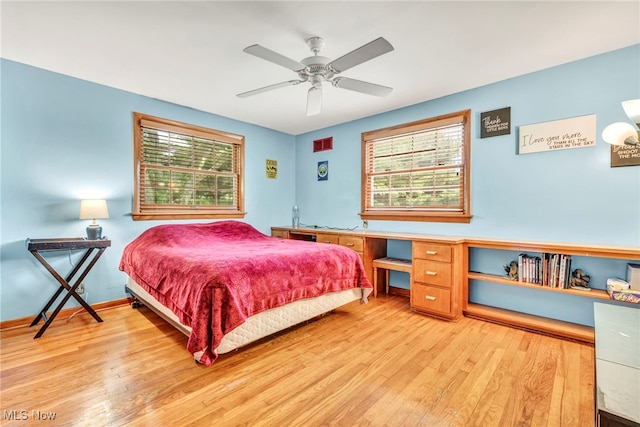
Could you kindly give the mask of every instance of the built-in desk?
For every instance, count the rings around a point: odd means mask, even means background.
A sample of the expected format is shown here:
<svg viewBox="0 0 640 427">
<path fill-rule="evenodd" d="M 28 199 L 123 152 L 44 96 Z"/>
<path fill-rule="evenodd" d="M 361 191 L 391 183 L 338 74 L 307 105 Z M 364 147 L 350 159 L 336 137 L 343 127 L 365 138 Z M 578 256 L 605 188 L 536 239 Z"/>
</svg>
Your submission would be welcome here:
<svg viewBox="0 0 640 427">
<path fill-rule="evenodd" d="M 466 270 L 463 240 L 457 237 L 363 230 L 348 230 L 312 228 L 272 227 L 272 236 L 281 238 L 311 241 L 328 244 L 339 244 L 353 249 L 360 255 L 368 278 L 376 287 L 374 295 L 384 293 L 388 287 L 386 270 L 396 264 L 381 260 L 387 257 L 387 240 L 412 241 L 412 259 L 399 263 L 397 270 L 409 272 L 411 277 L 409 294 L 411 299 L 411 306 L 414 311 L 451 320 L 455 320 L 462 316 L 462 291 Z"/>
<path fill-rule="evenodd" d="M 387 257 L 387 240 L 403 240 L 412 242 L 410 294 L 412 310 L 448 319 L 456 319 L 462 315 L 590 344 L 594 344 L 594 328 L 588 325 L 572 323 L 562 320 L 562 315 L 545 317 L 521 311 L 511 310 L 509 306 L 494 306 L 492 301 L 477 302 L 470 299 L 470 288 L 485 284 L 502 286 L 509 292 L 518 287 L 530 291 L 556 293 L 564 298 L 585 298 L 610 301 L 605 289 L 594 287 L 589 292 L 541 285 L 507 278 L 502 274 L 495 274 L 495 264 L 488 265 L 477 262 L 478 254 L 504 250 L 505 256 L 498 266 L 502 267 L 518 257 L 520 253 L 561 254 L 584 258 L 595 258 L 640 261 L 640 248 L 629 246 L 613 246 L 497 239 L 361 230 L 357 231 L 317 228 L 272 227 L 272 236 L 347 245 L 360 253 L 369 280 L 377 285 L 376 293 L 384 293 L 386 286 L 386 271 L 379 267 L 374 280 L 374 260 Z M 522 301 L 514 299 L 514 306 L 521 306 Z M 588 304 L 586 308 L 591 313 L 592 305 Z M 379 262 L 378 267 L 391 264 Z"/>
<path fill-rule="evenodd" d="M 596 416 L 597 426 L 603 427 L 624 426 L 640 426 L 640 308 L 623 306 L 597 302 L 594 305 L 596 376 L 595 380 Z"/>
</svg>

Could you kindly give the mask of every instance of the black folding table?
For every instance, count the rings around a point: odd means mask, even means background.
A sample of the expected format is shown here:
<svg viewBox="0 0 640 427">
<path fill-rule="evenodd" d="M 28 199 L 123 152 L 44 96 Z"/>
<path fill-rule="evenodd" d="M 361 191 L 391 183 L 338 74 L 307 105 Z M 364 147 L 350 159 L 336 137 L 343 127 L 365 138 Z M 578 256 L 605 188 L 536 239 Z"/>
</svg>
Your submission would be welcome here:
<svg viewBox="0 0 640 427">
<path fill-rule="evenodd" d="M 60 284 L 60 286 L 38 314 L 30 326 L 35 326 L 43 318 L 45 322 L 33 339 L 41 337 L 72 295 L 82 307 L 98 322 L 103 321 L 95 311 L 76 291 L 78 287 L 102 254 L 111 244 L 111 240 L 89 240 L 82 238 L 64 238 L 32 239 L 28 238 L 26 242 L 26 247 L 32 254 Z M 47 251 L 65 251 L 68 250 L 85 250 L 84 254 L 64 279 L 46 260 L 40 253 Z M 46 313 L 65 289 L 67 293 L 48 317 Z M 70 281 L 79 273 L 72 286 Z"/>
</svg>

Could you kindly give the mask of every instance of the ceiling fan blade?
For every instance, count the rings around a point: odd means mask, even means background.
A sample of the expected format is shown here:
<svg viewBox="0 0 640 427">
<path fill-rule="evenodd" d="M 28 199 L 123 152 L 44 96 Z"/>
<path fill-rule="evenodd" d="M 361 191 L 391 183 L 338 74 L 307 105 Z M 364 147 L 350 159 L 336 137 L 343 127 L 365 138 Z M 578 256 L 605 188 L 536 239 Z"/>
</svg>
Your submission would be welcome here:
<svg viewBox="0 0 640 427">
<path fill-rule="evenodd" d="M 322 103 L 322 91 L 321 87 L 312 86 L 308 91 L 307 104 L 307 116 L 311 116 L 319 114 L 321 109 Z"/>
<path fill-rule="evenodd" d="M 307 67 L 305 65 L 297 61 L 291 59 L 287 57 L 276 52 L 256 44 L 243 49 L 244 53 L 245 52 L 276 64 L 297 72 L 305 69 Z"/>
<path fill-rule="evenodd" d="M 238 97 L 243 98 L 254 95 L 273 90 L 275 89 L 292 85 L 296 85 L 304 81 L 302 80 L 291 80 L 279 83 L 256 89 L 238 94 L 237 95 Z"/>
<path fill-rule="evenodd" d="M 380 37 L 344 55 L 328 64 L 329 67 L 338 73 L 342 72 L 353 67 L 376 57 L 394 50 L 393 46 L 384 38 Z"/>
<path fill-rule="evenodd" d="M 344 77 L 337 77 L 333 79 L 332 84 L 336 87 L 350 90 L 363 93 L 365 94 L 383 97 L 388 95 L 392 92 L 392 88 L 376 84 L 358 80 Z"/>
</svg>

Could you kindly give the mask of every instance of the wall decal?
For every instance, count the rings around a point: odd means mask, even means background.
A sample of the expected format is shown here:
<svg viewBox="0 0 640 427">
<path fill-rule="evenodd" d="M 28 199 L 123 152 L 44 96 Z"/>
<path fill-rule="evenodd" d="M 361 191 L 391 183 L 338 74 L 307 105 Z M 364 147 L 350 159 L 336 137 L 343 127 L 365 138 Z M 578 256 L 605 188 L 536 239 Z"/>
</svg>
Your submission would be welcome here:
<svg viewBox="0 0 640 427">
<path fill-rule="evenodd" d="M 595 146 L 596 134 L 596 114 L 581 116 L 573 118 L 527 125 L 519 127 L 519 135 L 518 154 L 525 154 L 545 151 L 581 148 Z"/>
<path fill-rule="evenodd" d="M 266 159 L 266 177 L 269 179 L 277 179 L 277 160 Z"/>
<path fill-rule="evenodd" d="M 630 166 L 640 166 L 640 145 L 611 145 L 611 167 Z"/>
<path fill-rule="evenodd" d="M 324 181 L 328 180 L 328 161 L 320 161 L 319 163 L 318 161 L 317 173 L 317 177 L 318 181 Z"/>
<path fill-rule="evenodd" d="M 481 138 L 485 138 L 502 135 L 506 135 L 511 133 L 510 118 L 510 107 L 506 107 L 504 108 L 481 113 Z"/>
</svg>

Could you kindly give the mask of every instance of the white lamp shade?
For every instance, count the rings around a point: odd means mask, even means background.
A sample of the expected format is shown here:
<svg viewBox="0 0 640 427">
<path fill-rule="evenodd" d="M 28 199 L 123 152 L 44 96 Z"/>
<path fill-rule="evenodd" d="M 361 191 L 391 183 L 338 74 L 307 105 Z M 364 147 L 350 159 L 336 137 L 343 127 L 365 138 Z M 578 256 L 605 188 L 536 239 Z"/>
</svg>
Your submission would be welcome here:
<svg viewBox="0 0 640 427">
<path fill-rule="evenodd" d="M 80 215 L 79 219 L 98 219 L 109 218 L 108 208 L 107 207 L 106 200 L 82 200 L 80 207 Z"/>
<path fill-rule="evenodd" d="M 625 141 L 629 138 L 632 140 L 638 141 L 638 135 L 636 130 L 633 125 L 628 123 L 618 122 L 610 125 L 606 127 L 603 131 L 602 136 L 605 142 L 614 145 L 625 145 Z"/>
<path fill-rule="evenodd" d="M 622 102 L 623 108 L 626 114 L 633 122 L 633 123 L 640 124 L 640 99 L 636 99 L 634 100 L 630 100 Z"/>
</svg>

